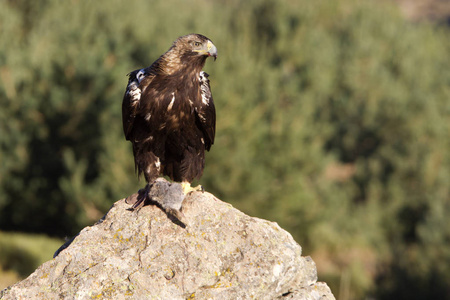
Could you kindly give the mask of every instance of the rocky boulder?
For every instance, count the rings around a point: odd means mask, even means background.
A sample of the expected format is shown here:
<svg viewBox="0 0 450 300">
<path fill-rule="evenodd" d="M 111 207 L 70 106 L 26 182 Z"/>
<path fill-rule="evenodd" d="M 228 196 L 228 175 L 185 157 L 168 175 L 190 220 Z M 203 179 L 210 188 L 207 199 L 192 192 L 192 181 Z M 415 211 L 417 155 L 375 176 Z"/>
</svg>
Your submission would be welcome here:
<svg viewBox="0 0 450 300">
<path fill-rule="evenodd" d="M 194 192 L 187 196 L 182 203 L 183 222 L 164 211 L 162 205 L 147 205 L 137 210 L 130 210 L 131 205 L 124 199 L 116 202 L 104 217 L 94 226 L 84 228 L 77 236 L 58 251 L 54 259 L 45 263 L 26 279 L 0 292 L 0 299 L 335 299 L 326 284 L 318 282 L 315 264 L 310 257 L 301 257 L 301 248 L 290 235 L 275 223 L 248 216 L 208 193 Z M 133 201 L 136 194 L 127 200 Z"/>
</svg>

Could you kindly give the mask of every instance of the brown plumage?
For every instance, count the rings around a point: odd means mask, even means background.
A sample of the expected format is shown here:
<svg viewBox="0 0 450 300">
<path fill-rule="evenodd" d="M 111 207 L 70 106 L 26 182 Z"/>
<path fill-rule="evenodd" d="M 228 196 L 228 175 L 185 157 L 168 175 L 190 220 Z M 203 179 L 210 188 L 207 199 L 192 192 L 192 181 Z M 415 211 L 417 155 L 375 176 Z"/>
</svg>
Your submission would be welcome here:
<svg viewBox="0 0 450 300">
<path fill-rule="evenodd" d="M 209 39 L 202 35 L 196 34 L 191 34 L 178 38 L 166 53 L 160 57 L 149 67 L 131 72 L 122 105 L 123 128 L 126 139 L 132 143 L 136 169 L 139 174 L 143 173 L 149 185 L 160 176 L 165 175 L 169 176 L 172 180 L 190 185 L 193 180 L 201 177 L 204 167 L 205 150 L 209 150 L 214 142 L 215 130 L 215 110 L 207 73 L 201 71 L 208 56 L 217 57 L 217 49 Z"/>
</svg>

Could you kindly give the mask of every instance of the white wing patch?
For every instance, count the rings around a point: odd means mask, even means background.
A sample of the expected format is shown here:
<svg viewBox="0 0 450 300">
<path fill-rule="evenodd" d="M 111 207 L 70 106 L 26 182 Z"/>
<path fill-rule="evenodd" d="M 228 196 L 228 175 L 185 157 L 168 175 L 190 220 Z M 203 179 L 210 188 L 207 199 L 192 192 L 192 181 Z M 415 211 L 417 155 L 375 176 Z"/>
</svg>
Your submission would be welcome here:
<svg viewBox="0 0 450 300">
<path fill-rule="evenodd" d="M 142 91 L 141 90 L 138 86 L 141 81 L 146 77 L 145 70 L 146 69 L 141 69 L 137 72 L 135 80 L 132 80 L 128 85 L 127 89 L 127 93 L 130 97 L 130 102 L 135 103 L 140 100 L 141 95 Z"/>
<path fill-rule="evenodd" d="M 172 109 L 175 99 L 175 95 L 173 91 L 172 96 L 172 98 L 170 103 L 169 104 L 167 109 L 170 110 Z"/>
<path fill-rule="evenodd" d="M 209 105 L 209 101 L 211 97 L 211 94 L 209 86 L 208 74 L 203 71 L 202 70 L 199 74 L 199 79 L 201 86 L 201 91 L 202 103 L 206 105 Z"/>
<path fill-rule="evenodd" d="M 131 102 L 133 103 L 140 100 L 141 95 L 141 91 L 138 87 L 135 80 L 128 85 L 127 93 L 130 97 Z"/>
<path fill-rule="evenodd" d="M 138 81 L 139 84 L 145 77 L 145 71 L 144 69 L 140 69 L 136 75 L 136 77 Z"/>
</svg>

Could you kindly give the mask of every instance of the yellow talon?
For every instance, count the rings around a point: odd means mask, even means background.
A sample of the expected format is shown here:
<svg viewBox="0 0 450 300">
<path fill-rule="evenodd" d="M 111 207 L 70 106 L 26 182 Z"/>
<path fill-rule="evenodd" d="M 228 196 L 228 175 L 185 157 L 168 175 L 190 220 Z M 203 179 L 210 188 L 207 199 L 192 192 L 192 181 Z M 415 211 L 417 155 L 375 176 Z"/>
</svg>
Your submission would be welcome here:
<svg viewBox="0 0 450 300">
<path fill-rule="evenodd" d="M 183 193 L 186 195 L 190 193 L 195 191 L 199 191 L 204 192 L 204 189 L 202 185 L 199 185 L 195 187 L 191 187 L 190 183 L 188 182 L 182 182 L 181 185 L 182 185 Z"/>
</svg>

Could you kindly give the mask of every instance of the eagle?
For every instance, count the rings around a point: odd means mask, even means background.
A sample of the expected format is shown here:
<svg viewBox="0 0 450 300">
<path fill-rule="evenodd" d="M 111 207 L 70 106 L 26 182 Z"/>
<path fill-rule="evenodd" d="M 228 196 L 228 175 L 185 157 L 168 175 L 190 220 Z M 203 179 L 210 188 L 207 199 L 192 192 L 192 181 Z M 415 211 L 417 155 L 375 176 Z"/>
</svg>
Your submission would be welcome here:
<svg viewBox="0 0 450 300">
<path fill-rule="evenodd" d="M 205 161 L 205 150 L 209 151 L 214 142 L 216 121 L 216 113 L 207 73 L 202 70 L 208 57 L 217 58 L 217 48 L 210 39 L 200 34 L 189 34 L 176 39 L 170 48 L 148 67 L 132 71 L 128 74 L 129 78 L 122 104 L 122 119 L 125 138 L 131 142 L 134 156 L 135 168 L 139 177 L 143 172 L 148 188 L 159 176 L 167 176 L 173 181 L 181 183 L 184 196 L 192 191 L 203 190 L 201 186 L 191 187 L 192 180 L 202 177 Z M 138 207 L 145 198 L 134 204 L 133 208 Z"/>
</svg>

